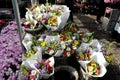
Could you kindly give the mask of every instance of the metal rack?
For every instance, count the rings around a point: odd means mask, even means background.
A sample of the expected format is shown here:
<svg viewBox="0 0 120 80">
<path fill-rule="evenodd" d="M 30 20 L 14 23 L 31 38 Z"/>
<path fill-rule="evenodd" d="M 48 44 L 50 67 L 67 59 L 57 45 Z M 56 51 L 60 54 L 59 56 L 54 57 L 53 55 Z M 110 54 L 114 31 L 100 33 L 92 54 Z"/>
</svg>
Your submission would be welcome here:
<svg viewBox="0 0 120 80">
<path fill-rule="evenodd" d="M 120 14 L 120 10 L 111 8 L 109 7 L 105 8 L 108 9 L 112 10 L 111 11 L 110 13 L 105 12 L 104 16 L 102 20 L 103 24 L 102 22 L 102 28 L 106 31 L 113 31 L 116 24 L 118 20 Z"/>
</svg>

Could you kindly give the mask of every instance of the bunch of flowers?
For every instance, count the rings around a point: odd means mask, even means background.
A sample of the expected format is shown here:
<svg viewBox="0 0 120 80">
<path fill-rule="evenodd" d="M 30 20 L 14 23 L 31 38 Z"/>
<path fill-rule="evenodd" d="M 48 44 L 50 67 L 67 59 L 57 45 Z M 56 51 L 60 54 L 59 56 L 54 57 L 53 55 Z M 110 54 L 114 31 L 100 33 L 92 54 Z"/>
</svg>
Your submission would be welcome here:
<svg viewBox="0 0 120 80">
<path fill-rule="evenodd" d="M 45 24 L 48 29 L 51 28 L 52 30 L 56 30 L 60 24 L 61 22 L 60 17 L 55 16 L 57 15 L 52 15 L 50 16 L 49 16 L 45 23 Z"/>
<path fill-rule="evenodd" d="M 72 37 L 71 33 L 66 33 L 62 32 L 64 33 L 60 33 L 60 40 L 63 41 L 72 41 Z"/>
<path fill-rule="evenodd" d="M 86 49 L 83 53 L 82 50 L 79 51 L 77 55 L 77 59 L 81 61 L 82 60 L 83 61 L 87 61 L 91 60 L 92 56 L 92 55 L 89 49 Z"/>
<path fill-rule="evenodd" d="M 103 66 L 103 62 L 102 64 L 101 62 L 98 58 L 98 56 L 94 56 L 91 60 L 82 65 L 83 66 L 85 67 L 83 67 L 85 70 L 87 75 L 89 76 L 96 77 L 100 77 L 104 76 L 107 70 L 106 69 L 104 65 Z"/>
<path fill-rule="evenodd" d="M 59 49 L 60 51 L 60 41 L 53 41 L 55 42 L 51 42 L 47 43 L 45 50 L 45 53 L 50 55 L 54 55 Z"/>
<path fill-rule="evenodd" d="M 36 65 L 36 67 L 39 71 L 41 74 L 49 74 L 53 72 L 53 65 L 50 65 L 50 61 L 49 60 L 47 61 L 43 59 L 44 60 L 39 61 Z"/>
<path fill-rule="evenodd" d="M 22 73 L 21 75 L 19 71 L 19 76 L 20 78 L 18 79 L 25 80 L 36 80 L 40 79 L 38 71 L 34 70 L 35 69 L 31 70 L 27 69 L 25 66 L 21 65 L 21 72 L 22 70 L 21 74 Z"/>
<path fill-rule="evenodd" d="M 66 6 L 62 6 L 52 5 L 47 3 L 44 5 L 45 4 L 38 5 L 40 4 L 35 4 L 33 5 L 29 8 L 27 8 L 27 13 L 26 11 L 25 19 L 23 23 L 23 26 L 26 28 L 35 29 L 41 27 L 41 23 L 49 29 L 55 30 L 59 28 L 57 27 L 59 27 L 61 23 L 61 18 L 62 20 L 61 16 L 66 12 L 65 9 L 66 8 L 68 8 Z M 69 10 L 68 11 L 69 13 Z"/>
<path fill-rule="evenodd" d="M 5 80 L 3 79 L 8 80 L 16 80 L 18 76 L 19 70 L 22 60 L 22 55 L 23 51 L 22 53 L 22 48 L 20 44 L 19 36 L 17 30 L 16 22 L 13 21 L 11 22 L 5 27 L 1 30 L 0 39 L 0 73 L 1 71 L 0 76 L 0 80 Z"/>
<path fill-rule="evenodd" d="M 114 54 L 112 52 L 111 48 L 115 43 L 116 45 L 116 42 L 112 42 L 108 44 L 107 43 L 105 47 L 102 47 L 102 51 L 105 58 L 108 63 L 109 63 L 113 60 L 114 56 Z"/>
<path fill-rule="evenodd" d="M 66 42 L 65 41 L 65 45 L 61 45 L 65 47 L 64 48 L 63 51 L 62 56 L 64 56 L 68 57 L 75 53 L 75 51 L 72 47 L 70 43 Z"/>
<path fill-rule="evenodd" d="M 25 61 L 24 60 L 21 66 L 21 71 L 22 73 L 20 79 L 24 80 L 28 79 L 33 80 L 38 80 L 42 78 L 46 78 L 46 79 L 50 77 L 50 76 L 54 74 L 54 59 L 55 58 L 51 57 L 47 59 L 43 59 L 39 57 L 43 56 L 39 53 L 36 53 L 32 58 L 28 59 Z"/>
<path fill-rule="evenodd" d="M 100 73 L 100 68 L 99 64 L 94 61 L 91 61 L 91 62 L 87 64 L 87 70 L 88 74 L 93 75 L 99 75 Z"/>
</svg>

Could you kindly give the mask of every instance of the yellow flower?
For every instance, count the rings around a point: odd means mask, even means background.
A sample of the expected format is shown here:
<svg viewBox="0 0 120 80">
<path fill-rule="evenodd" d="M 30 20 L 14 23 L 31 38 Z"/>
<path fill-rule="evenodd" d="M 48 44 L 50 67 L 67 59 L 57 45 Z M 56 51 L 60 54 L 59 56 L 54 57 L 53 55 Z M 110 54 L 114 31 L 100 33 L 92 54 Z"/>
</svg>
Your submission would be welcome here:
<svg viewBox="0 0 120 80">
<path fill-rule="evenodd" d="M 75 40 L 74 43 L 75 45 L 79 45 L 79 41 L 77 40 Z"/>
<path fill-rule="evenodd" d="M 51 16 L 48 20 L 48 25 L 55 26 L 57 26 L 57 17 L 55 16 Z"/>
<path fill-rule="evenodd" d="M 25 75 L 29 75 L 29 72 L 28 71 L 24 69 L 23 72 Z"/>
<path fill-rule="evenodd" d="M 25 58 L 27 59 L 33 56 L 35 53 L 33 50 L 29 50 L 31 51 L 27 51 L 26 54 Z"/>
<path fill-rule="evenodd" d="M 46 44 L 46 42 L 44 40 L 43 43 L 42 41 L 40 45 L 44 47 Z"/>
<path fill-rule="evenodd" d="M 94 62 L 91 62 L 91 66 L 96 67 L 97 66 L 96 62 L 92 61 Z"/>
</svg>

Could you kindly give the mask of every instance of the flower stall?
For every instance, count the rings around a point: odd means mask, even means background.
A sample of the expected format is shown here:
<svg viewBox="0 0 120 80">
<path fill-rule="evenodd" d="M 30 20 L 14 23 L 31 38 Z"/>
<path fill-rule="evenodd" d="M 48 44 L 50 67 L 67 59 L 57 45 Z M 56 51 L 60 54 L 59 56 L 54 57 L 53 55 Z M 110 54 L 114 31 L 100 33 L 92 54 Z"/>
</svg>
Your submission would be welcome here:
<svg viewBox="0 0 120 80">
<path fill-rule="evenodd" d="M 69 80 L 77 80 L 86 79 L 86 80 L 90 77 L 97 78 L 102 77 L 106 74 L 107 70 L 106 68 L 110 63 L 114 57 L 114 55 L 111 51 L 111 47 L 114 43 L 115 42 L 106 45 L 97 39 L 94 39 L 94 33 L 92 32 L 86 33 L 82 33 L 78 26 L 74 23 L 68 23 L 67 21 L 69 17 L 70 10 L 69 9 L 66 5 L 53 5 L 46 3 L 48 4 L 35 4 L 30 7 L 31 8 L 26 8 L 27 12 L 26 11 L 25 19 L 23 19 L 19 21 L 19 16 L 17 22 L 21 22 L 22 23 L 18 24 L 18 29 L 15 21 L 11 21 L 1 32 L 0 41 L 0 53 L 4 53 L 6 53 L 2 55 L 0 54 L 0 59 L 4 58 L 6 60 L 0 60 L 1 65 L 0 70 L 2 70 L 2 72 L 0 75 L 1 80 L 5 79 L 10 80 L 59 80 L 56 75 L 65 75 L 65 71 L 63 74 L 60 74 L 59 70 L 64 70 L 68 71 L 69 75 L 67 75 L 67 79 L 65 76 L 64 79 Z M 18 31 L 20 28 L 21 30 L 18 35 L 17 29 Z M 69 77 L 73 74 L 75 78 Z M 20 37 L 21 39 L 18 38 Z"/>
</svg>

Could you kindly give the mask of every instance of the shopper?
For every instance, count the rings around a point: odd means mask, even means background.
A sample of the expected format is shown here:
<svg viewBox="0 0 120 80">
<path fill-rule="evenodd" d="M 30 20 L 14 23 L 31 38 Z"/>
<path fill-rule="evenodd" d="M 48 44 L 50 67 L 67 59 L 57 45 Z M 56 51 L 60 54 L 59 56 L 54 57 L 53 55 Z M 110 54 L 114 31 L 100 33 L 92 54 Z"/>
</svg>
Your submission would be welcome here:
<svg viewBox="0 0 120 80">
<path fill-rule="evenodd" d="M 105 5 L 104 0 L 96 0 L 96 4 L 98 8 L 97 12 L 96 21 L 97 23 L 101 23 L 101 17 L 104 15 L 106 6 Z"/>
</svg>

